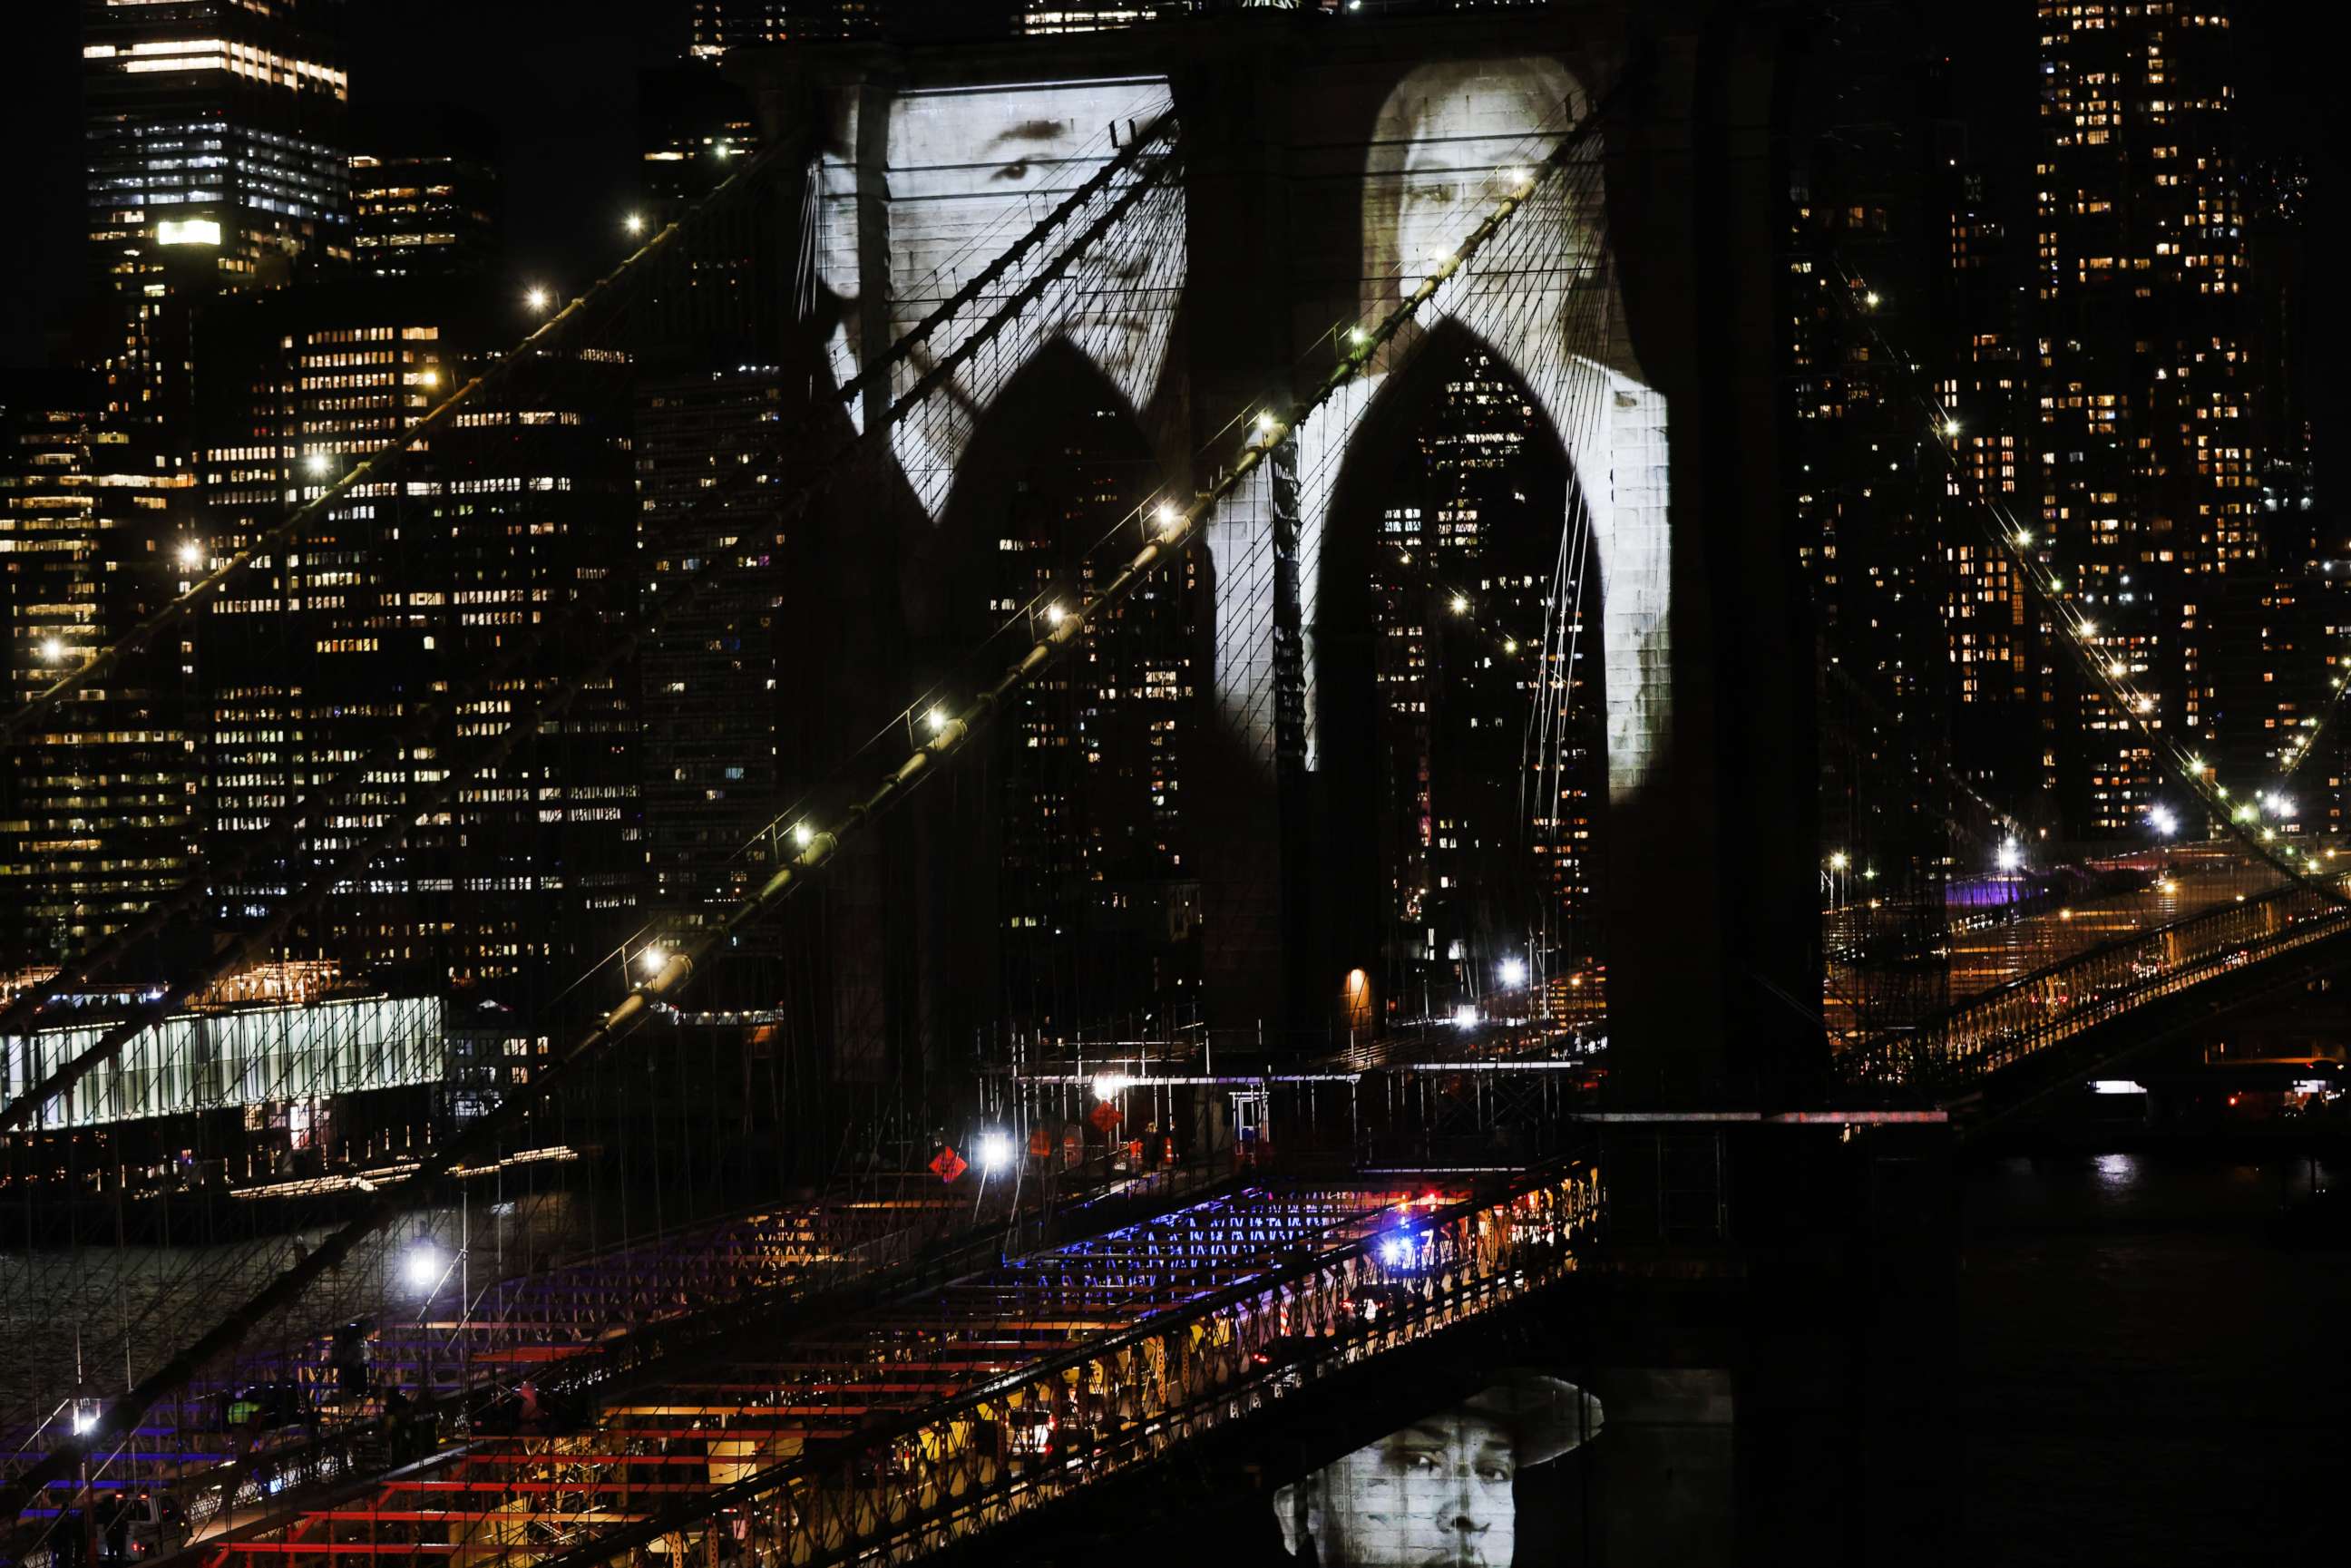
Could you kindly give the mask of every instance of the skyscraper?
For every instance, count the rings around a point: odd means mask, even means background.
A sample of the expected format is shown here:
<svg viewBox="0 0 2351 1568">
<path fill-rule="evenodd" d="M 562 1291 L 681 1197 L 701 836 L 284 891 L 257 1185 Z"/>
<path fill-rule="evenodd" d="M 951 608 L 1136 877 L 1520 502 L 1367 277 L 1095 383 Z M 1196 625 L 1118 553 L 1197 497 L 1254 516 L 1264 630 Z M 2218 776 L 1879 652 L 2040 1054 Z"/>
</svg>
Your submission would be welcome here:
<svg viewBox="0 0 2351 1568">
<path fill-rule="evenodd" d="M 354 252 L 360 269 L 385 277 L 481 277 L 492 266 L 499 246 L 500 186 L 495 162 L 481 151 L 444 148 L 392 150 L 355 154 L 351 160 Z"/>
<path fill-rule="evenodd" d="M 194 791 L 182 661 L 165 658 L 136 663 L 64 706 L 61 722 L 9 747 L 0 788 L 0 970 L 57 961 L 96 945 L 184 878 L 192 859 Z M 130 441 L 100 426 L 101 387 L 93 374 L 19 376 L 0 386 L 0 595 L 5 595 L 9 701 L 20 704 L 138 622 L 202 564 L 184 471 L 160 472 L 135 460 Z"/>
<path fill-rule="evenodd" d="M 363 840 L 411 813 L 410 832 L 306 926 L 311 944 L 351 970 L 411 971 L 426 982 L 524 982 L 569 965 L 633 908 L 643 868 L 632 664 L 596 681 L 563 711 L 530 724 L 528 710 L 560 676 L 601 651 L 597 627 L 549 635 L 584 598 L 625 613 L 632 521 L 621 356 L 582 350 L 557 362 L 522 366 L 511 391 L 457 415 L 394 481 L 354 489 L 289 549 L 274 553 L 209 605 L 193 639 L 193 664 L 204 702 L 203 826 L 219 865 L 249 850 L 244 871 L 214 877 L 213 916 L 232 931 L 260 916 L 275 890 L 302 883 Z M 450 308 L 436 287 L 357 279 L 246 300 L 215 314 L 204 342 L 208 362 L 244 369 L 209 402 L 203 451 L 206 533 L 215 552 L 245 544 L 416 421 L 473 367 L 499 332 Z M 290 842 L 266 837 L 272 816 L 353 762 L 372 758 L 366 778 Z M 519 718 L 524 738 L 441 808 L 423 810 L 421 793 Z M 421 739 L 390 755 L 379 750 L 431 703 L 441 715 Z M 546 636 L 528 657 L 507 657 L 512 638 Z"/>
<path fill-rule="evenodd" d="M 2170 732 L 2240 782 L 2266 773 L 2314 694 L 2279 690 L 2247 647 L 2281 613 L 2255 513 L 2262 466 L 2250 400 L 2252 310 L 2231 115 L 2230 5 L 2165 0 L 2041 0 L 2036 273 L 2040 551 L 2062 579 L 2096 658 L 2143 694 L 2143 713 L 2125 713 L 2098 684 L 2071 677 L 2072 708 L 2056 727 L 2085 737 L 2063 766 L 2068 820 L 2082 832 L 2116 832 L 2137 824 L 2167 788 L 2158 748 L 2138 726 Z"/>
<path fill-rule="evenodd" d="M 83 57 L 89 131 L 88 214 L 90 253 L 111 294 L 118 329 L 96 348 L 95 361 L 106 373 L 109 422 L 169 431 L 184 428 L 193 393 L 192 311 L 210 294 L 282 283 L 298 262 L 320 257 L 347 261 L 350 255 L 349 152 L 344 141 L 349 83 L 334 41 L 340 0 L 280 0 L 267 6 L 232 0 L 83 0 Z"/>
<path fill-rule="evenodd" d="M 790 659 L 779 614 L 786 585 L 786 538 L 767 485 L 730 488 L 746 465 L 765 462 L 787 414 L 787 376 L 770 366 L 649 378 L 637 391 L 633 445 L 638 493 L 637 550 L 644 561 L 644 592 L 665 592 L 716 548 L 731 558 L 714 585 L 649 638 L 643 653 L 645 810 L 649 902 L 657 920 L 683 926 L 733 904 L 772 869 L 775 846 L 753 841 L 776 809 L 786 773 L 782 742 Z M 726 518 L 732 546 L 714 543 L 715 512 Z"/>
</svg>

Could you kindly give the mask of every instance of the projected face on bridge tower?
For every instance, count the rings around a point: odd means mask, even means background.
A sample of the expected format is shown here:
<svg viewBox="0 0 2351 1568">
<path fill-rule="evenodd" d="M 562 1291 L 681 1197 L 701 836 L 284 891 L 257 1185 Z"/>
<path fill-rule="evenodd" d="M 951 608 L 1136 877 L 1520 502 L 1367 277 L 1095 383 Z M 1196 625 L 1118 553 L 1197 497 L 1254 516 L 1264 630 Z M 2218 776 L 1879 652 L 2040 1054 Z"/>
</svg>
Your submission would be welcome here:
<svg viewBox="0 0 2351 1568">
<path fill-rule="evenodd" d="M 1517 1550 L 1517 1510 L 1514 1490 L 1520 1472 L 1559 1458 L 1595 1435 L 1602 1426 L 1600 1406 L 1591 1396 L 1557 1378 L 1517 1372 L 1460 1406 L 1428 1416 L 1350 1454 L 1275 1495 L 1274 1505 L 1285 1548 L 1294 1556 L 1306 1557 L 1310 1546 L 1322 1568 L 1508 1568 Z"/>
<path fill-rule="evenodd" d="M 1300 431 L 1301 608 L 1312 670 L 1322 535 L 1353 444 L 1397 368 L 1430 329 L 1449 318 L 1524 384 L 1571 462 L 1578 502 L 1587 509 L 1601 591 L 1609 800 L 1622 803 L 1642 791 L 1662 761 L 1671 722 L 1672 580 L 1668 545 L 1666 400 L 1648 385 L 1631 350 L 1614 269 L 1596 140 L 1579 151 L 1579 163 L 1551 177 L 1494 241 L 1422 308 L 1413 326 L 1374 359 L 1369 372 L 1316 423 Z M 1583 87 L 1556 60 L 1531 57 L 1428 65 L 1411 71 L 1385 98 L 1368 141 L 1363 204 L 1362 322 L 1378 321 L 1449 258 L 1505 195 L 1530 184 L 1562 138 L 1592 107 Z M 1310 727 L 1306 749 L 1312 768 L 1320 747 Z"/>
<path fill-rule="evenodd" d="M 831 148 L 819 162 L 813 268 L 839 312 L 825 350 L 838 383 L 856 376 L 877 340 L 896 340 L 1000 256 L 1168 107 L 1165 81 L 1127 79 L 905 91 L 881 100 L 842 94 L 832 104 Z M 1096 366 L 1133 414 L 1150 406 L 1164 371 L 1186 259 L 1181 187 L 1155 184 L 1025 308 L 1019 319 L 962 361 L 891 430 L 891 448 L 910 487 L 932 522 L 942 517 L 974 433 L 999 394 L 1046 344 L 1059 338 Z M 897 368 L 888 392 L 894 399 L 954 355 L 991 307 L 984 303 L 944 325 Z M 989 301 L 1006 301 L 1106 211 L 1123 180 L 996 283 Z M 886 321 L 864 319 L 879 290 Z M 858 153 L 862 143 L 879 143 L 880 158 Z M 859 117 L 881 115 L 879 133 Z"/>
</svg>

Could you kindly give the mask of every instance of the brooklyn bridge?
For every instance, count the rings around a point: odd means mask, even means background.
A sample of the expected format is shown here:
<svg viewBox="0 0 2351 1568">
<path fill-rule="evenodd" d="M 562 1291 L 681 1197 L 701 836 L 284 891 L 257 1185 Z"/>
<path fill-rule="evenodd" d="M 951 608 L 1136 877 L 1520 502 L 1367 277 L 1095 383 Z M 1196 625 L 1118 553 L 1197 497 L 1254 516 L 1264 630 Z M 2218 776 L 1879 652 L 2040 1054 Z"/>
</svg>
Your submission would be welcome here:
<svg viewBox="0 0 2351 1568">
<path fill-rule="evenodd" d="M 1303 1479 L 1430 1411 L 1475 1407 L 1501 1362 L 1583 1368 L 1553 1453 L 1597 1436 L 1658 1456 L 1693 1432 L 1792 1434 L 1733 1488 L 1729 1436 L 1656 1483 L 1656 1561 L 1731 1561 L 1736 1493 L 1791 1527 L 1863 1458 L 1803 1436 L 1740 1323 L 1892 1273 L 1931 1298 L 1936 1264 L 1909 1259 L 1959 1155 L 2213 1019 L 2331 985 L 2351 957 L 2351 862 L 2286 823 L 2283 785 L 2147 718 L 2138 735 L 2171 805 L 2124 838 L 2054 839 L 1858 679 L 1806 578 L 1776 425 L 1789 300 L 1774 179 L 1789 92 L 1779 43 L 1703 8 L 1596 5 L 1297 31 L 1251 19 L 953 48 L 851 44 L 736 50 L 726 65 L 757 118 L 707 183 L 475 360 L 392 337 L 406 400 L 381 422 L 302 414 L 274 430 L 245 495 L 179 525 L 165 580 L 103 634 L 55 642 L 1 720 L 14 758 L 180 723 L 214 769 L 195 851 L 105 911 L 78 910 L 5 1000 L 10 1560 L 445 1558 L 459 1563 L 858 1563 L 1056 1552 L 1249 1476 L 1297 1531 L 1334 1531 Z M 1899 461 L 2013 578 L 2098 714 L 2149 715 L 2156 693 L 1967 453 L 1968 412 L 1912 362 L 1886 279 L 1823 267 L 1795 301 L 1892 365 Z M 1900 1424 L 1908 1354 L 1878 1344 L 1870 1374 L 1809 1349 Z"/>
</svg>

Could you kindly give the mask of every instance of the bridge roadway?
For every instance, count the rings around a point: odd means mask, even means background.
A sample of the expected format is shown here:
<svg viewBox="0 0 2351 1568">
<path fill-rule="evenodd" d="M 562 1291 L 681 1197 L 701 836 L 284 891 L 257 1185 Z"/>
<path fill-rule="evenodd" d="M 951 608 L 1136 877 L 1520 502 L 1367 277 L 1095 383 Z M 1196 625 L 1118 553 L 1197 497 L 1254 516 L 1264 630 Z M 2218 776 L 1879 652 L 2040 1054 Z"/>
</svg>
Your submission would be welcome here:
<svg viewBox="0 0 2351 1568">
<path fill-rule="evenodd" d="M 196 1550 L 211 1568 L 242 1558 L 443 1557 L 465 1562 L 620 1562 L 646 1548 L 674 1563 L 902 1561 L 977 1533 L 1118 1471 L 1155 1459 L 1197 1431 L 1249 1415 L 1315 1377 L 1477 1317 L 1572 1270 L 1601 1197 L 1589 1165 L 1563 1163 L 1486 1191 L 1339 1183 L 1242 1188 L 1096 1238 L 999 1263 L 930 1290 L 780 1333 L 755 1329 L 690 1362 L 598 1389 L 600 1410 L 584 1425 L 528 1419 L 329 1502 L 250 1526 Z"/>
<path fill-rule="evenodd" d="M 898 1266 L 983 1222 L 999 1227 L 1011 1212 L 1005 1188 L 982 1197 L 943 1190 L 929 1173 L 915 1173 L 884 1191 L 871 1183 L 802 1203 L 766 1207 L 692 1223 L 494 1283 L 465 1311 L 453 1272 L 423 1299 L 371 1313 L 369 1377 L 379 1390 L 397 1388 L 429 1425 L 435 1406 L 450 1406 L 584 1356 L 609 1362 L 636 1349 L 626 1343 L 689 1319 L 780 1306 L 843 1282 Z M 86 1483 L 102 1519 L 110 1500 L 149 1491 L 170 1494 L 199 1534 L 228 1528 L 289 1487 L 314 1486 L 382 1465 L 387 1450 L 379 1399 L 348 1397 L 339 1389 L 332 1333 L 299 1337 L 292 1347 L 241 1356 L 228 1376 L 199 1381 L 150 1415 L 130 1445 L 89 1466 L 88 1477 L 50 1482 L 51 1505 L 26 1511 L 35 1530 L 57 1518 Z M 282 1391 L 267 1416 L 232 1427 L 226 1418 L 233 1396 L 256 1386 Z M 14 1472 L 39 1455 L 57 1416 L 13 1435 L 4 1469 Z"/>
<path fill-rule="evenodd" d="M 2079 946 L 2056 961 L 1976 992 L 1943 1013 L 1860 1044 L 1839 1057 L 1840 1071 L 1851 1082 L 1927 1092 L 1946 1100 L 1970 1092 L 1988 1076 L 2067 1042 L 2079 1041 L 2161 1003 L 2220 980 L 2242 982 L 2287 959 L 2306 964 L 2320 955 L 2320 945 L 2351 936 L 2351 874 L 2330 873 L 2322 886 L 2272 879 L 2267 892 L 2211 894 L 2224 873 L 2215 867 L 2187 914 L 2163 924 L 2132 914 L 2106 915 L 2102 929 L 2122 934 Z"/>
</svg>

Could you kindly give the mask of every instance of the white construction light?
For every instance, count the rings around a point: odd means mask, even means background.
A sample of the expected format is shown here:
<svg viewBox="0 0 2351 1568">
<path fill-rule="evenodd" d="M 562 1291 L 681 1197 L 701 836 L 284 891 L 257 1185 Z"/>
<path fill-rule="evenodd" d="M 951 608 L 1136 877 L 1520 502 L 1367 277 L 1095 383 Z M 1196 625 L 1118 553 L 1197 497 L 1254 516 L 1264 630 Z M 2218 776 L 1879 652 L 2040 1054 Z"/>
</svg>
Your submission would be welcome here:
<svg viewBox="0 0 2351 1568">
<path fill-rule="evenodd" d="M 984 1174 L 992 1174 L 1001 1171 L 1011 1162 L 1012 1142 L 1007 1134 L 999 1130 L 989 1130 L 980 1134 L 976 1141 L 975 1149 L 977 1164 Z"/>
<path fill-rule="evenodd" d="M 402 1264 L 403 1278 L 411 1289 L 420 1291 L 430 1291 L 435 1287 L 446 1272 L 446 1260 L 439 1249 L 427 1239 L 421 1238 L 407 1250 Z"/>
<path fill-rule="evenodd" d="M 1528 974 L 1528 966 L 1524 960 L 1514 956 L 1502 961 L 1499 969 L 1500 982 L 1507 988 L 1515 988 L 1525 984 Z"/>
<path fill-rule="evenodd" d="M 1999 869 L 2004 872 L 2014 872 L 2022 868 L 2024 857 L 2022 848 L 2013 840 L 2002 841 L 1997 852 L 1997 862 Z"/>
</svg>

